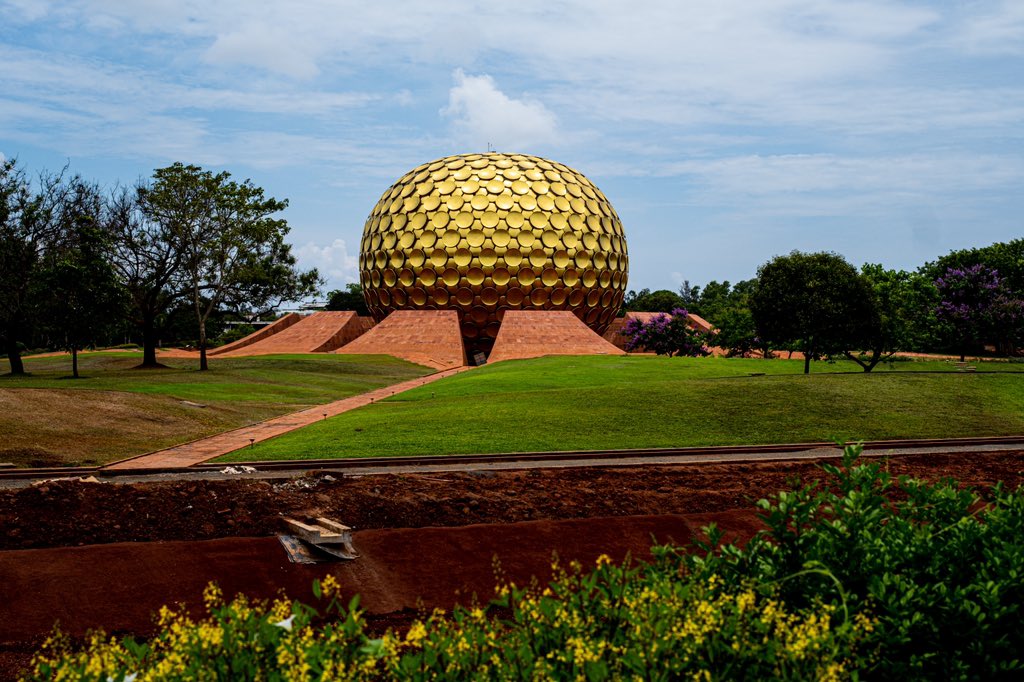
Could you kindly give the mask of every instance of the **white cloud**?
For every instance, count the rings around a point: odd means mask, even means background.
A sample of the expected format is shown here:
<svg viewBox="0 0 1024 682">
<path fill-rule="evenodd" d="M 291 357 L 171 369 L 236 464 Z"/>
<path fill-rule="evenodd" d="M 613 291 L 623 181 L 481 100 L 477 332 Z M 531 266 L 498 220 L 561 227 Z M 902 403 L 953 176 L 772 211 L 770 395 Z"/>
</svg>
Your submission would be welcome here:
<svg viewBox="0 0 1024 682">
<path fill-rule="evenodd" d="M 1005 0 L 986 7 L 978 14 L 968 16 L 964 22 L 961 33 L 958 37 L 958 42 L 969 51 L 981 54 L 1024 54 L 1024 4 L 1017 0 Z"/>
<path fill-rule="evenodd" d="M 16 20 L 21 21 L 35 21 L 45 16 L 48 9 L 46 0 L 6 0 L 0 7 L 0 14 L 6 14 Z"/>
<path fill-rule="evenodd" d="M 59 0 L 0 0 L 0 25 L 11 25 L 0 46 L 0 146 L 10 155 L 70 156 L 127 178 L 170 159 L 223 165 L 242 176 L 257 168 L 308 217 L 294 234 L 297 244 L 310 240 L 306 256 L 351 279 L 356 273 L 336 251 L 336 235 L 355 243 L 361 211 L 370 207 L 391 180 L 422 161 L 491 143 L 500 149 L 552 153 L 600 183 L 624 216 L 634 211 L 635 244 L 652 243 L 637 271 L 658 272 L 663 287 L 680 264 L 659 264 L 666 236 L 686 235 L 681 251 L 700 238 L 701 258 L 718 249 L 721 269 L 733 260 L 737 235 L 775 225 L 775 240 L 800 221 L 830 225 L 814 233 L 826 244 L 897 214 L 908 223 L 948 221 L 947 231 L 982 238 L 979 226 L 992 226 L 992 238 L 1019 233 L 1021 162 L 1014 153 L 1024 138 L 1024 86 L 1019 77 L 1024 46 L 1024 1 L 952 2 L 909 0 L 652 0 L 635 4 L 612 0 L 523 0 L 458 7 L 437 0 L 383 3 L 337 0 L 254 3 L 241 0 Z"/>
<path fill-rule="evenodd" d="M 358 281 L 358 257 L 349 255 L 345 239 L 335 239 L 330 244 L 322 245 L 311 241 L 295 248 L 294 252 L 302 268 L 317 268 L 326 281 L 325 290 L 330 290 L 343 287 L 346 283 Z"/>
<path fill-rule="evenodd" d="M 316 50 L 312 44 L 303 42 L 281 28 L 262 23 L 248 23 L 237 29 L 218 35 L 204 55 L 205 59 L 212 63 L 253 66 L 272 72 L 300 79 L 310 79 L 319 73 Z"/>
<path fill-rule="evenodd" d="M 716 199 L 794 194 L 804 194 L 884 192 L 888 194 L 946 194 L 965 190 L 1010 187 L 1024 180 L 1024 162 L 1013 156 L 980 155 L 976 156 L 941 154 L 932 155 L 865 157 L 845 157 L 829 154 L 763 156 L 756 155 L 689 161 L 669 165 L 663 171 L 670 175 L 690 175 L 715 195 Z"/>
<path fill-rule="evenodd" d="M 558 138 L 556 117 L 540 102 L 527 99 L 514 99 L 499 90 L 490 75 L 473 76 L 465 74 L 461 68 L 454 72 L 455 85 L 450 89 L 448 104 L 440 113 L 451 120 L 456 136 L 471 149 L 482 149 L 489 143 L 492 147 L 504 151 L 529 151 L 533 146 L 554 143 Z"/>
</svg>

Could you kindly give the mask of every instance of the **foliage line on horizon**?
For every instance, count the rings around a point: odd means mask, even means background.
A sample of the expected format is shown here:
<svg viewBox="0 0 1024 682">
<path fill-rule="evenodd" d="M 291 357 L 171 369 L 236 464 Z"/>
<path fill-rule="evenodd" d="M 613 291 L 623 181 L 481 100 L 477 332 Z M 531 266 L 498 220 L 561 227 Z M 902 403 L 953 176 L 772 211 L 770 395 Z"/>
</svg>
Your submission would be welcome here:
<svg viewBox="0 0 1024 682">
<path fill-rule="evenodd" d="M 685 282 L 678 293 L 666 290 L 629 292 L 624 303 L 625 310 L 661 312 L 680 307 L 705 318 L 717 328 L 709 344 L 723 349 L 731 356 L 771 355 L 778 352 L 799 351 L 805 356 L 805 372 L 811 360 L 847 357 L 868 372 L 898 352 L 952 352 L 961 356 L 984 351 L 986 346 L 999 355 L 1015 355 L 1024 340 L 1024 239 L 977 249 L 955 251 L 913 272 L 886 269 L 878 264 L 866 264 L 858 271 L 839 254 L 794 252 L 774 258 L 761 266 L 755 278 L 735 283 L 712 281 L 702 288 Z"/>
<path fill-rule="evenodd" d="M 35 181 L 13 159 L 0 162 L 0 353 L 7 356 L 13 375 L 25 372 L 20 356 L 26 346 L 75 351 L 131 338 L 141 341 L 144 365 L 156 366 L 156 348 L 161 339 L 188 340 L 200 348 L 202 369 L 210 337 L 222 343 L 239 337 L 245 328 L 224 334 L 224 321 L 247 322 L 275 310 L 283 301 L 301 299 L 317 292 L 321 281 L 316 270 L 301 272 L 285 238 L 290 228 L 279 215 L 288 203 L 268 196 L 250 181 L 180 163 L 156 170 L 150 180 L 106 191 L 76 175 L 42 172 Z M 766 261 L 753 279 L 735 283 L 711 281 L 702 288 L 685 282 L 679 291 L 628 292 L 624 309 L 667 313 L 678 308 L 704 316 L 718 328 L 713 344 L 735 355 L 800 350 L 809 361 L 844 354 L 868 371 L 897 351 L 954 351 L 962 356 L 989 346 L 1002 355 L 1015 354 L 1024 336 L 1024 239 L 954 252 L 911 273 L 866 263 L 858 272 L 837 253 L 793 253 Z M 327 308 L 366 311 L 358 283 L 330 292 Z M 681 329 L 675 345 L 690 343 Z"/>
<path fill-rule="evenodd" d="M 26 342 L 74 352 L 125 333 L 141 336 L 145 365 L 156 366 L 156 347 L 173 311 L 191 319 L 201 352 L 200 369 L 206 368 L 207 322 L 227 312 L 241 318 L 252 318 L 316 291 L 321 281 L 316 270 L 301 272 L 285 238 L 289 230 L 286 220 L 276 217 L 288 204 L 268 196 L 249 180 L 237 182 L 226 172 L 215 174 L 193 165 L 176 164 L 156 170 L 151 180 L 105 190 L 75 174 L 43 172 L 35 181 L 12 159 L 0 163 L 0 336 L 13 375 L 25 373 L 20 355 Z"/>
</svg>

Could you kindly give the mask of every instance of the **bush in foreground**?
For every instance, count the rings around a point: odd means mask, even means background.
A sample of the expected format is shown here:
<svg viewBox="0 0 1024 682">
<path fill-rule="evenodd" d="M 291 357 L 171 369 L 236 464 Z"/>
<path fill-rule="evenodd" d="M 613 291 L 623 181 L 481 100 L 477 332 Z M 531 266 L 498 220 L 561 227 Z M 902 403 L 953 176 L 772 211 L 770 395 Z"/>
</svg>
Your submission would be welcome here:
<svg viewBox="0 0 1024 682">
<path fill-rule="evenodd" d="M 185 679 L 773 679 L 963 679 L 1020 677 L 1024 635 L 1018 627 L 1024 593 L 1024 493 L 995 489 L 987 501 L 949 481 L 936 484 L 890 477 L 877 463 L 858 464 L 859 448 L 848 448 L 841 466 L 826 465 L 827 481 L 761 501 L 766 529 L 743 546 L 724 542 L 715 528 L 696 548 L 657 547 L 651 564 L 617 565 L 602 556 L 592 570 L 556 566 L 555 579 L 545 588 L 502 583 L 490 608 L 461 607 L 414 622 L 404 635 L 390 631 L 377 638 L 367 632 L 356 599 L 344 606 L 338 600 L 339 585 L 330 577 L 314 586 L 323 614 L 297 602 L 252 603 L 241 596 L 226 604 L 214 585 L 206 591 L 207 615 L 195 621 L 182 610 L 162 610 L 157 635 L 147 643 L 95 636 L 78 649 L 56 634 L 37 656 L 28 679 L 106 680 Z"/>
</svg>

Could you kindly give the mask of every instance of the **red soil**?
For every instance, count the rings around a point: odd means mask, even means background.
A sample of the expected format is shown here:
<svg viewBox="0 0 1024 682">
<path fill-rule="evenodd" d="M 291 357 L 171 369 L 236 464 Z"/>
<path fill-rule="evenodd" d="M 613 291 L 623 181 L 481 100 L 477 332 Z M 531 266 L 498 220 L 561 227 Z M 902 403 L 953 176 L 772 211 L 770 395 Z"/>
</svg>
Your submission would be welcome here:
<svg viewBox="0 0 1024 682">
<path fill-rule="evenodd" d="M 53 482 L 18 490 L 0 490 L 0 550 L 168 540 L 192 540 L 269 535 L 282 531 L 279 515 L 328 515 L 358 529 L 445 526 L 607 516 L 705 513 L 750 508 L 756 499 L 822 475 L 816 460 L 729 464 L 698 464 L 636 468 L 576 468 L 345 477 L 334 480 L 315 474 L 299 479 L 276 481 L 248 480 L 186 481 L 126 485 Z M 1000 480 L 1013 487 L 1023 482 L 1024 451 L 903 456 L 886 461 L 891 472 L 929 478 L 949 476 L 969 485 L 989 486 Z"/>
</svg>

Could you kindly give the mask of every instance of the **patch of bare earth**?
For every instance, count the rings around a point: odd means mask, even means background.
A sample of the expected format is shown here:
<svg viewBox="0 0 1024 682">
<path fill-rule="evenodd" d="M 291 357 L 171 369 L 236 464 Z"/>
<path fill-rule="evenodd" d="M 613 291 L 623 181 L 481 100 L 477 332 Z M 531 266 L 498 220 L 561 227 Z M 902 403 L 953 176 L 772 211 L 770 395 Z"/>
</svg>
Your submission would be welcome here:
<svg viewBox="0 0 1024 682">
<path fill-rule="evenodd" d="M 351 477 L 315 474 L 287 481 L 231 480 L 144 483 L 127 485 L 54 482 L 18 490 L 0 491 L 0 550 L 137 541 L 194 540 L 272 535 L 282 530 L 281 515 L 301 517 L 330 516 L 356 528 L 409 528 L 616 516 L 707 513 L 750 508 L 758 498 L 824 477 L 815 460 L 740 464 L 701 464 L 636 468 L 582 468 Z M 968 485 L 985 489 L 1001 481 L 1014 488 L 1024 482 L 1024 451 L 905 456 L 885 461 L 890 472 L 932 479 L 952 477 Z"/>
<path fill-rule="evenodd" d="M 13 463 L 18 466 L 56 466 L 100 464 L 210 435 L 268 417 L 281 411 L 265 405 L 219 405 L 202 407 L 172 397 L 124 392 L 62 389 L 0 388 L 0 461 Z"/>
</svg>

